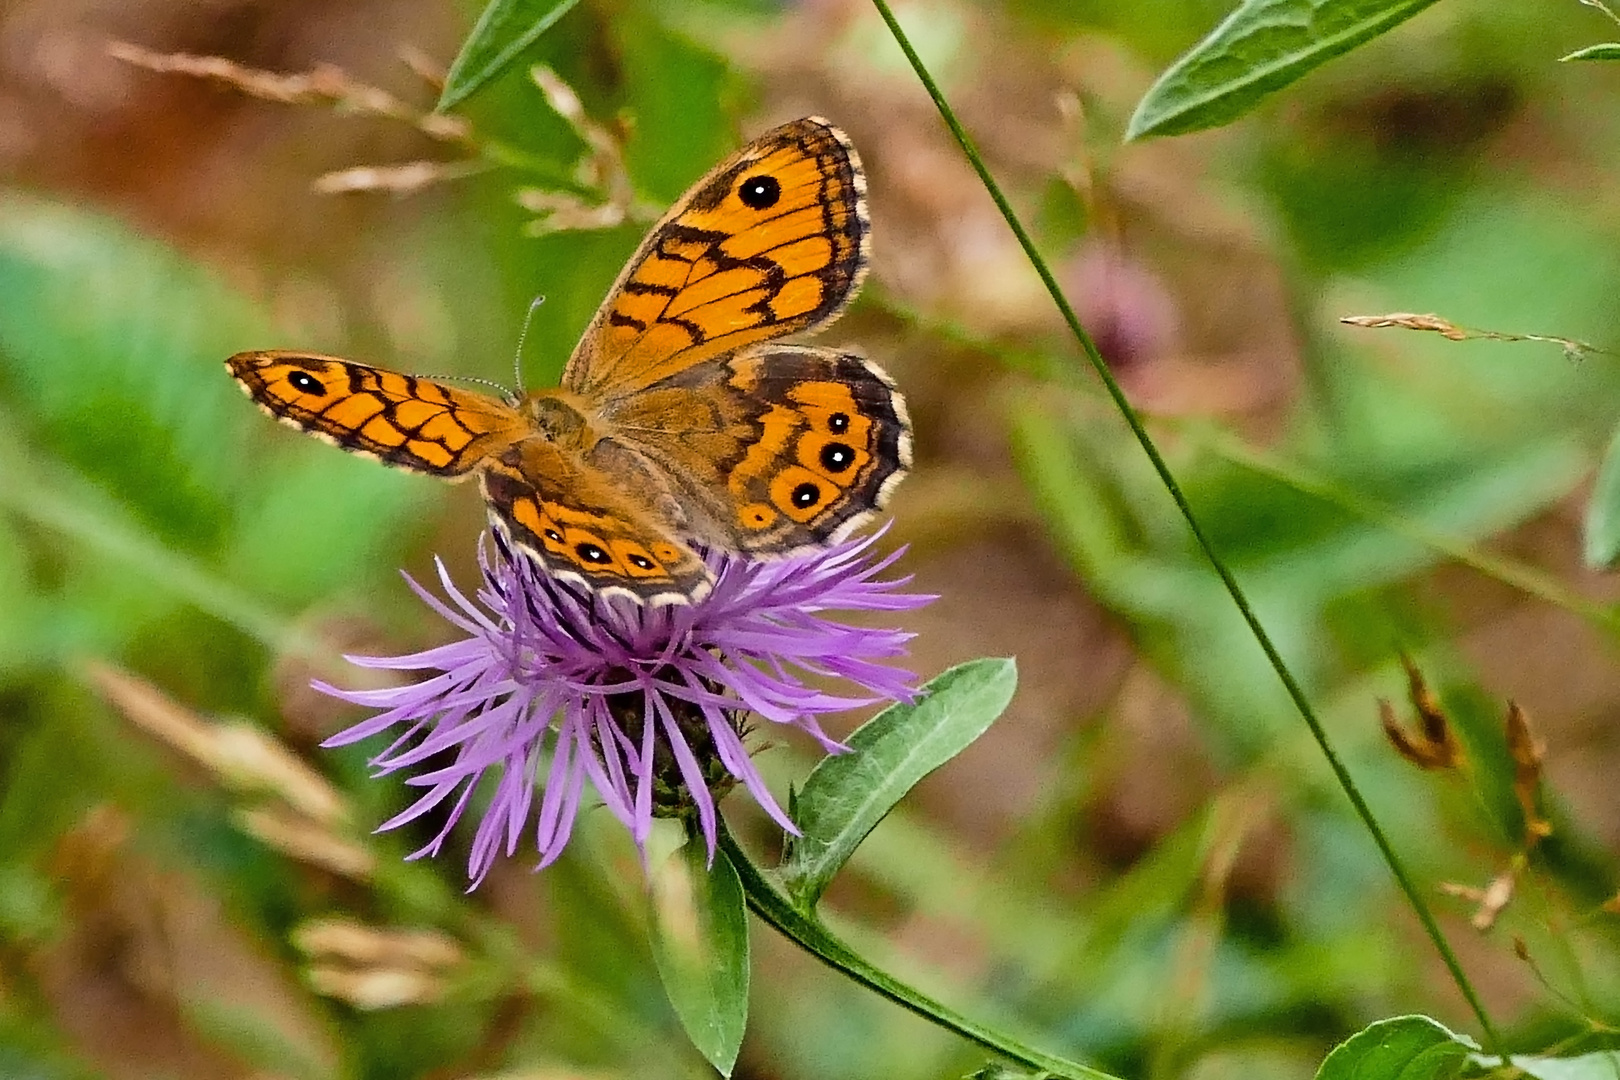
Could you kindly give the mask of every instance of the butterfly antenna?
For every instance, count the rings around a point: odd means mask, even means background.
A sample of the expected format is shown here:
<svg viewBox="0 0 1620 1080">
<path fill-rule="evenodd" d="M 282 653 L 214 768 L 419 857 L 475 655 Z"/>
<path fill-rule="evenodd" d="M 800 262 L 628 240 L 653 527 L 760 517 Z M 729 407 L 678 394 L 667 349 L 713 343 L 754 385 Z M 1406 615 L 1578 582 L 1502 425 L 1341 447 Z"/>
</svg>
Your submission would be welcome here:
<svg viewBox="0 0 1620 1080">
<path fill-rule="evenodd" d="M 457 374 L 430 374 L 414 373 L 411 378 L 433 381 L 462 383 L 482 385 L 499 391 L 502 398 L 510 403 L 516 403 L 521 396 L 505 386 L 493 380 Z"/>
<path fill-rule="evenodd" d="M 515 384 L 520 394 L 526 385 L 522 373 L 522 363 L 525 341 L 535 312 L 545 301 L 545 295 L 537 295 L 532 301 L 523 321 L 514 361 L 514 370 Z"/>
</svg>

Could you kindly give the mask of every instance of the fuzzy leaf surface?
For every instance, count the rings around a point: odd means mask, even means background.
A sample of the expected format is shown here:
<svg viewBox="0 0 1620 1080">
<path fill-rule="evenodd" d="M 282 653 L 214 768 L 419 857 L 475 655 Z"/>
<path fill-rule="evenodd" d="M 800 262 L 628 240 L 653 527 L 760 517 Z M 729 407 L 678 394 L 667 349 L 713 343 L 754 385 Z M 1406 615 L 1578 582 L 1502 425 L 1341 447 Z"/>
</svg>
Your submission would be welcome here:
<svg viewBox="0 0 1620 1080">
<path fill-rule="evenodd" d="M 1005 709 L 1017 685 L 1016 663 L 1011 658 L 983 658 L 947 670 L 928 683 L 917 703 L 890 706 L 852 734 L 847 741 L 853 752 L 825 757 L 808 777 L 797 798 L 795 820 L 803 834 L 793 841 L 780 872 L 783 884 L 802 910 L 812 909 L 829 883 L 866 836 L 915 784 L 974 742 Z"/>
<path fill-rule="evenodd" d="M 1451 1080 L 1458 1075 L 1478 1048 L 1472 1041 L 1454 1033 L 1430 1018 L 1417 1014 L 1378 1021 L 1352 1036 L 1329 1053 L 1316 1075 L 1316 1080 Z"/>
<path fill-rule="evenodd" d="M 1217 28 L 1169 67 L 1142 98 L 1128 125 L 1125 139 L 1186 133 L 1221 126 L 1247 113 L 1269 94 L 1293 82 L 1315 68 L 1398 25 L 1430 5 L 1434 0 L 1245 0 Z"/>
<path fill-rule="evenodd" d="M 722 1075 L 730 1077 L 746 1027 L 750 968 L 745 898 L 737 872 L 724 852 L 717 851 L 710 866 L 705 845 L 694 840 L 689 842 L 663 865 L 654 883 L 652 929 L 654 958 L 669 1000 L 693 1044 Z"/>
<path fill-rule="evenodd" d="M 493 0 L 482 13 L 451 66 L 436 109 L 443 111 L 455 107 L 501 74 L 548 29 L 577 4 L 578 0 Z"/>
</svg>

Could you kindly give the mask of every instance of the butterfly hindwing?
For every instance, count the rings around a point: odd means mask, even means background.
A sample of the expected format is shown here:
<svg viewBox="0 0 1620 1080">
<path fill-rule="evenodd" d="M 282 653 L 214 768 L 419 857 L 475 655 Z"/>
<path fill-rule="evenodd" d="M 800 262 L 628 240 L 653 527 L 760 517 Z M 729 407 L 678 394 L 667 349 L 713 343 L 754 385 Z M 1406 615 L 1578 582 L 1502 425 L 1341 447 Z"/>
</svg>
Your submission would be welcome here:
<svg viewBox="0 0 1620 1080">
<path fill-rule="evenodd" d="M 612 435 L 595 454 L 620 443 L 652 462 L 653 472 L 670 478 L 688 518 L 686 530 L 724 548 L 761 554 L 779 554 L 827 542 L 847 534 L 882 506 L 911 464 L 911 428 L 903 399 L 882 369 L 857 354 L 807 346 L 766 345 L 695 366 L 648 390 L 613 404 L 606 413 Z M 634 471 L 619 464 L 613 471 L 626 476 Z"/>
<path fill-rule="evenodd" d="M 606 400 L 634 393 L 683 368 L 760 341 L 821 326 L 836 316 L 856 291 L 867 267 L 870 230 L 861 165 L 845 134 L 822 119 L 806 118 L 771 130 L 718 165 L 656 224 L 626 267 L 583 336 L 563 376 L 564 387 Z"/>
<path fill-rule="evenodd" d="M 393 466 L 445 477 L 461 476 L 479 464 L 489 453 L 525 432 L 530 425 L 516 409 L 493 397 L 335 357 L 287 351 L 240 352 L 226 362 L 227 369 L 254 401 L 273 417 L 353 452 L 373 456 Z"/>
<path fill-rule="evenodd" d="M 513 444 L 485 465 L 480 477 L 493 520 L 519 548 L 528 552 L 556 577 L 580 583 L 602 595 L 623 595 L 644 603 L 685 603 L 707 594 L 713 577 L 699 556 L 652 513 L 634 503 L 612 479 L 584 462 L 571 450 L 541 438 L 528 438 Z"/>
</svg>

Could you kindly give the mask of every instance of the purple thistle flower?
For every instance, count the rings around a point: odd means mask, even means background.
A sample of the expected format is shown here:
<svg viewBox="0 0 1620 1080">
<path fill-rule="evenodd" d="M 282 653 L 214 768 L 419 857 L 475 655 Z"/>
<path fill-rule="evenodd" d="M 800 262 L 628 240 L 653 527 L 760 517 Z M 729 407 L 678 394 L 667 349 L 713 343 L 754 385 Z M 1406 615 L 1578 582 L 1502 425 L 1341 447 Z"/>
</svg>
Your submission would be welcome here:
<svg viewBox="0 0 1620 1080">
<path fill-rule="evenodd" d="M 744 743 L 748 715 L 806 730 L 830 754 L 848 749 L 821 730 L 818 716 L 878 703 L 913 700 L 912 674 L 876 662 L 905 654 L 906 631 L 854 627 L 829 618 L 829 611 L 910 611 L 934 598 L 900 591 L 911 579 L 878 580 L 903 552 L 876 559 L 870 552 L 880 533 L 779 561 L 757 561 L 717 551 L 705 556 L 715 578 L 711 594 L 695 604 L 652 607 L 590 596 L 552 578 L 499 540 L 479 546 L 483 584 L 470 601 L 437 563 L 447 603 L 406 577 L 423 601 L 468 636 L 451 644 L 401 657 L 348 657 L 357 666 L 438 673 L 399 688 L 352 692 L 317 683 L 323 693 L 383 711 L 327 739 L 326 747 L 345 745 L 397 727 L 404 731 L 372 762 L 379 776 L 401 771 L 453 750 L 454 762 L 406 779 L 429 790 L 379 830 L 401 826 L 454 797 L 441 831 L 411 858 L 437 853 L 488 769 L 499 776 L 472 845 L 468 872 L 476 885 L 501 850 L 513 855 L 530 817 L 537 785 L 536 843 L 542 868 L 562 854 L 588 783 L 643 847 L 655 816 L 695 814 L 712 856 L 717 841 L 716 802 L 740 781 L 769 815 L 792 834 L 798 832 L 764 785 Z M 806 684 L 805 676 L 829 677 L 853 685 L 854 693 L 833 693 Z"/>
</svg>

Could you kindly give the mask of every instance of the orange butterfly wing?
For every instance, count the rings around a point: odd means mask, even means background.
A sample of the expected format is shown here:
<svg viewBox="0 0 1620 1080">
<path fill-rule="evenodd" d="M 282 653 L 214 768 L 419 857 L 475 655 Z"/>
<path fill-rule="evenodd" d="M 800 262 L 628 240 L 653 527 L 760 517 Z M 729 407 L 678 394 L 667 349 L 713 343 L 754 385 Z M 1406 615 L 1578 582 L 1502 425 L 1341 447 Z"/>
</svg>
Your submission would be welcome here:
<svg viewBox="0 0 1620 1080">
<path fill-rule="evenodd" d="M 571 450 L 539 437 L 513 443 L 480 470 L 481 485 L 495 522 L 516 546 L 530 554 L 555 577 L 582 584 L 601 595 L 619 595 L 650 604 L 685 603 L 702 598 L 711 589 L 712 575 L 700 557 L 663 522 L 655 508 L 639 505 L 612 477 Z"/>
<path fill-rule="evenodd" d="M 371 456 L 396 467 L 451 478 L 462 476 L 509 443 L 532 431 L 532 425 L 513 407 L 493 397 L 335 357 L 278 350 L 235 354 L 225 365 L 247 394 L 271 416 L 352 452 Z"/>
<path fill-rule="evenodd" d="M 533 394 L 519 404 L 330 356 L 284 351 L 238 353 L 226 366 L 251 397 L 270 415 L 346 449 L 407 469 L 452 478 L 478 473 L 495 525 L 555 575 L 598 592 L 655 604 L 688 602 L 709 592 L 713 576 L 688 541 L 774 555 L 841 536 L 883 502 L 910 462 L 910 433 L 903 402 L 880 370 L 858 357 L 817 349 L 748 350 L 750 344 L 817 327 L 834 318 L 854 294 L 867 268 L 870 231 L 861 166 L 845 135 L 825 121 L 809 117 L 769 131 L 712 169 L 649 233 L 600 307 L 566 367 L 561 392 Z"/>
<path fill-rule="evenodd" d="M 610 433 L 591 452 L 620 483 L 634 482 L 636 455 L 664 478 L 681 518 L 681 533 L 730 550 L 777 556 L 847 536 L 884 506 L 912 462 L 912 433 L 904 399 L 885 372 L 858 354 L 811 346 L 772 344 L 753 347 L 685 369 L 678 378 L 619 401 Z M 610 458 L 606 448 L 622 446 L 635 456 Z"/>
<path fill-rule="evenodd" d="M 820 118 L 805 118 L 771 130 L 716 166 L 669 211 L 638 248 L 580 341 L 563 375 L 563 387 L 605 401 L 630 395 L 695 364 L 755 342 L 819 326 L 836 317 L 857 289 L 867 267 L 870 229 L 865 204 L 865 179 L 853 148 L 840 130 Z"/>
</svg>

